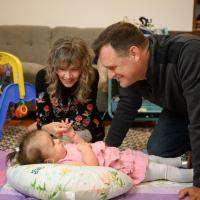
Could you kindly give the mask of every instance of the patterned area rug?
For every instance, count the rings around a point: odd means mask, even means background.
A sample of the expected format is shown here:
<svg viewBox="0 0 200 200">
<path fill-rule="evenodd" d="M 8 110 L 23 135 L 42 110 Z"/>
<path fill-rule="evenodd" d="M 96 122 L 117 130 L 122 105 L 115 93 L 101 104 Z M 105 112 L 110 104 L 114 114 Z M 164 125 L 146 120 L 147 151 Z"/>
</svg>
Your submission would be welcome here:
<svg viewBox="0 0 200 200">
<path fill-rule="evenodd" d="M 123 149 L 124 149 L 128 148 L 141 150 L 146 148 L 146 145 L 149 137 L 152 130 L 152 128 L 133 128 L 135 129 L 130 129 L 120 148 Z M 15 148 L 19 145 L 20 139 L 23 135 L 27 133 L 27 129 L 26 127 L 18 126 L 7 126 L 9 127 L 5 127 L 3 131 L 3 137 L 1 141 L 0 142 L 0 150 L 10 149 L 14 149 Z M 108 129 L 107 127 L 106 132 Z"/>
<path fill-rule="evenodd" d="M 119 148 L 123 150 L 129 148 L 137 150 L 141 150 L 146 149 L 146 147 L 148 140 L 153 128 L 152 127 L 148 128 L 137 128 L 139 127 L 130 129 L 129 130 L 123 142 Z M 106 130 L 107 133 L 109 127 Z"/>
<path fill-rule="evenodd" d="M 23 135 L 27 133 L 27 129 L 26 127 L 18 126 L 8 126 L 3 129 L 3 136 L 1 141 L 0 142 L 0 150 L 13 149 L 15 149 L 19 144 L 20 140 Z"/>
</svg>

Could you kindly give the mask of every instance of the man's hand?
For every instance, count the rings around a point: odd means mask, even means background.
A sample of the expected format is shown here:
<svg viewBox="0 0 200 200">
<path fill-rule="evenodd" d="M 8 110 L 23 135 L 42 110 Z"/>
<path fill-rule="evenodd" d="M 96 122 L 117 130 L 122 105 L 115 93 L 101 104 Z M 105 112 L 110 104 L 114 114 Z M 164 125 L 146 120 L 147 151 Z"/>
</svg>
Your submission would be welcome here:
<svg viewBox="0 0 200 200">
<path fill-rule="evenodd" d="M 179 199 L 183 199 L 184 197 L 188 196 L 189 200 L 200 200 L 200 188 L 196 187 L 192 186 L 194 187 L 183 188 L 185 189 L 180 190 L 179 195 Z"/>
</svg>

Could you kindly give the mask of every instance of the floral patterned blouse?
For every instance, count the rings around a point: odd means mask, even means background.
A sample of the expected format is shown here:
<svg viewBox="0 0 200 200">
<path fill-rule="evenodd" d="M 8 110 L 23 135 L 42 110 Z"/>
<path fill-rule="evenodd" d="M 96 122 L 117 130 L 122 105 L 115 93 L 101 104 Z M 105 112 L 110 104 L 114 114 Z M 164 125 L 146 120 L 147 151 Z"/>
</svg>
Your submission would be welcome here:
<svg viewBox="0 0 200 200">
<path fill-rule="evenodd" d="M 72 125 L 75 130 L 79 130 L 88 129 L 93 137 L 92 142 L 98 141 L 103 139 L 105 135 L 103 122 L 99 113 L 96 106 L 97 90 L 98 83 L 99 79 L 99 75 L 97 70 L 95 68 L 95 75 L 96 77 L 92 86 L 92 91 L 88 99 L 86 99 L 84 103 L 82 103 L 72 97 L 71 92 L 74 88 L 67 88 L 62 85 L 62 92 L 61 97 L 58 101 L 54 101 L 50 100 L 49 94 L 47 92 L 47 86 L 48 86 L 45 82 L 45 76 L 46 72 L 44 68 L 37 73 L 36 78 L 36 103 L 37 107 L 36 111 L 36 115 L 37 125 L 39 129 L 44 125 L 54 121 L 54 122 L 63 120 L 64 122 L 67 117 L 72 124 Z"/>
</svg>

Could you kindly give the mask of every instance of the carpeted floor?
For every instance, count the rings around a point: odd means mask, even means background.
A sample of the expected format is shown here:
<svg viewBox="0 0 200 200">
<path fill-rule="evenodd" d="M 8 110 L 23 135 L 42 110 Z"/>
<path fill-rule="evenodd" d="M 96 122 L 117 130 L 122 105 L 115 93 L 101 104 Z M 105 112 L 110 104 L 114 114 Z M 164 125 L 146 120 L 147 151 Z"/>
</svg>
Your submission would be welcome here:
<svg viewBox="0 0 200 200">
<path fill-rule="evenodd" d="M 19 143 L 20 139 L 27 131 L 26 127 L 18 126 L 7 126 L 7 127 L 3 129 L 3 137 L 1 141 L 0 142 L 0 150 L 13 149 L 17 147 Z"/>
<path fill-rule="evenodd" d="M 130 129 L 120 148 L 123 149 L 129 148 L 141 150 L 146 148 L 146 145 L 151 132 L 152 128 L 133 128 L 135 129 Z M 5 127 L 3 131 L 3 137 L 1 141 L 0 142 L 0 150 L 11 149 L 13 149 L 18 146 L 20 139 L 27 131 L 26 127 L 18 126 L 7 126 L 9 127 Z M 108 126 L 106 130 L 107 132 L 108 128 Z"/>
<path fill-rule="evenodd" d="M 146 148 L 146 146 L 147 142 L 152 130 L 152 126 L 151 128 L 137 128 L 139 127 L 130 129 L 129 130 L 123 142 L 119 148 L 123 150 L 124 149 L 130 148 L 133 149 L 142 150 Z M 108 132 L 109 126 L 106 129 L 106 133 Z"/>
</svg>

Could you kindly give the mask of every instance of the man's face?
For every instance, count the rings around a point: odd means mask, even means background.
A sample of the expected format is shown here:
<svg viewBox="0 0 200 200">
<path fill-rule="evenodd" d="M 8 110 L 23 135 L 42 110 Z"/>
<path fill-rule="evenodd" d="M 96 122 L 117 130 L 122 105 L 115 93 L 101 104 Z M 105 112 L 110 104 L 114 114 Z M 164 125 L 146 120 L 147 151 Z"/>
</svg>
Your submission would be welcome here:
<svg viewBox="0 0 200 200">
<path fill-rule="evenodd" d="M 133 52 L 133 55 L 131 52 L 127 52 L 127 55 L 124 55 L 117 53 L 109 43 L 101 48 L 99 57 L 100 61 L 105 68 L 106 66 L 108 73 L 108 78 L 111 79 L 117 79 L 121 87 L 125 88 L 126 87 L 134 83 L 139 80 L 140 80 L 141 74 L 140 65 Z"/>
</svg>

